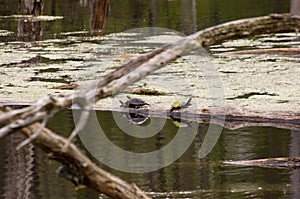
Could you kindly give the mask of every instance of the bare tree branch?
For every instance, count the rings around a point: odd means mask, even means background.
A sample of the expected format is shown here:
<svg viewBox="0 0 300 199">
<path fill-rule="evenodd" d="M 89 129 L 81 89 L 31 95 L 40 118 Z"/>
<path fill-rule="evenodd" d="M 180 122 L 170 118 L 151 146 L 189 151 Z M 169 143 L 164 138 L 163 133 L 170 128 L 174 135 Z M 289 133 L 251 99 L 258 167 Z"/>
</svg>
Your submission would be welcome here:
<svg viewBox="0 0 300 199">
<path fill-rule="evenodd" d="M 51 153 L 53 159 L 55 159 L 61 162 L 65 165 L 70 166 L 75 169 L 78 174 L 79 178 L 83 180 L 80 183 L 85 185 L 109 196 L 113 198 L 128 199 L 150 199 L 134 184 L 130 184 L 111 174 L 101 169 L 88 158 L 84 154 L 78 147 L 71 143 L 68 148 L 67 152 L 63 152 L 63 147 L 67 144 L 68 140 L 54 133 L 48 129 L 43 127 L 40 123 L 36 123 L 27 127 L 20 129 L 21 133 L 30 138 L 34 136 L 33 143 L 41 148 L 45 151 Z M 0 110 L 0 114 L 4 114 L 4 112 Z M 40 133 L 36 133 L 36 132 L 41 129 Z"/>
<path fill-rule="evenodd" d="M 285 31 L 296 31 L 300 29 L 300 16 L 285 14 L 272 14 L 268 16 L 239 20 L 208 28 L 186 37 L 174 43 L 166 45 L 159 49 L 153 51 L 147 54 L 141 55 L 135 59 L 123 65 L 116 70 L 102 77 L 100 77 L 98 81 L 93 83 L 73 94 L 57 98 L 47 97 L 38 101 L 30 107 L 12 113 L 8 116 L 4 116 L 0 118 L 0 124 L 10 119 L 15 118 L 14 122 L 0 129 L 0 138 L 19 128 L 24 127 L 40 120 L 47 115 L 53 115 L 65 108 L 71 106 L 72 103 L 80 105 L 84 102 L 96 101 L 103 98 L 114 95 L 133 83 L 143 78 L 152 72 L 163 67 L 167 64 L 179 57 L 200 47 L 207 47 L 221 42 L 228 39 L 238 38 L 268 33 L 273 33 Z"/>
<path fill-rule="evenodd" d="M 18 150 L 19 150 L 25 146 L 33 141 L 42 131 L 46 126 L 47 122 L 48 122 L 48 118 L 44 118 L 39 128 L 39 130 L 38 128 L 34 134 L 33 134 L 28 138 L 21 143 L 15 148 Z"/>
</svg>

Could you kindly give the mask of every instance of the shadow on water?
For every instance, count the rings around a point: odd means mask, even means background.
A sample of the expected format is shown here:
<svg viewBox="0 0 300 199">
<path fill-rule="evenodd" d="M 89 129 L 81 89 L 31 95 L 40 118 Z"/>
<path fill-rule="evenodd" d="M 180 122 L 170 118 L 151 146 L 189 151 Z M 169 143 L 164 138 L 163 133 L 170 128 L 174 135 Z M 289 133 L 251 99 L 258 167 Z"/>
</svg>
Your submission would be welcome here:
<svg viewBox="0 0 300 199">
<path fill-rule="evenodd" d="M 248 197 L 261 198 L 270 197 L 274 198 L 291 197 L 297 197 L 300 180 L 300 170 L 245 167 L 222 165 L 221 160 L 240 160 L 270 157 L 289 157 L 299 156 L 299 148 L 300 132 L 268 127 L 252 127 L 235 130 L 224 129 L 216 145 L 206 158 L 199 159 L 198 155 L 201 144 L 206 134 L 208 126 L 207 124 L 200 124 L 194 141 L 181 157 L 170 165 L 156 171 L 138 174 L 121 172 L 108 167 L 99 162 L 102 167 L 128 181 L 136 183 L 150 195 L 156 198 L 176 197 L 185 198 L 231 198 L 235 197 L 242 198 Z M 0 172 L 0 195 L 6 198 L 17 198 L 22 195 L 26 198 L 48 198 L 49 194 L 53 198 L 67 198 L 71 197 L 80 198 L 99 198 L 98 194 L 89 190 L 74 191 L 73 185 L 65 180 L 56 176 L 56 171 L 59 166 L 56 162 L 49 160 L 43 152 L 31 145 L 27 146 L 20 151 L 16 151 L 15 147 L 24 139 L 20 134 L 16 134 L 1 141 L 1 151 Z M 172 120 L 165 120 L 162 129 L 149 138 L 136 138 L 125 133 L 120 125 L 117 120 L 127 120 L 128 124 L 145 127 L 158 118 L 151 118 L 144 124 L 133 124 L 118 113 L 97 111 L 97 116 L 99 124 L 110 141 L 124 150 L 138 153 L 158 150 L 169 143 L 177 133 L 179 129 Z M 65 136 L 69 134 L 74 126 L 71 111 L 63 111 L 50 121 L 48 125 L 50 129 Z M 100 139 L 96 132 L 90 131 L 91 140 Z M 87 147 L 78 139 L 78 143 L 83 148 Z M 145 131 L 135 133 L 150 133 Z M 99 144 L 98 150 L 103 150 Z M 92 159 L 94 154 L 89 154 Z M 118 154 L 110 154 L 111 155 L 118 156 Z"/>
</svg>

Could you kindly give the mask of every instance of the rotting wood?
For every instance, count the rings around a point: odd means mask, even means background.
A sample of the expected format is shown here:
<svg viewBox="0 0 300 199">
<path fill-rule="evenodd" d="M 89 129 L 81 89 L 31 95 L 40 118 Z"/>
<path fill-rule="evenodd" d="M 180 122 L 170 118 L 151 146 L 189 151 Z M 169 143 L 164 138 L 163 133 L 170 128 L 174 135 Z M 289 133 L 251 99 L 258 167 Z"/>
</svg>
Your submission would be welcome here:
<svg viewBox="0 0 300 199">
<path fill-rule="evenodd" d="M 2 127 L 0 130 L 0 138 L 11 133 L 21 129 L 22 133 L 29 137 L 41 126 L 37 122 L 45 118 L 50 118 L 60 111 L 71 106 L 72 103 L 83 107 L 87 104 L 91 104 L 100 99 L 117 94 L 133 83 L 143 78 L 152 72 L 163 67 L 172 61 L 185 54 L 201 47 L 207 47 L 211 45 L 217 44 L 225 40 L 257 35 L 257 34 L 274 33 L 286 31 L 296 31 L 300 29 L 300 16 L 296 16 L 287 14 L 274 14 L 267 16 L 247 19 L 230 22 L 202 30 L 192 35 L 185 37 L 177 42 L 166 45 L 147 54 L 141 55 L 110 73 L 99 78 L 97 82 L 92 83 L 71 95 L 61 96 L 54 98 L 47 95 L 30 106 L 19 110 L 14 110 L 6 114 L 0 114 L 0 124 Z M 123 181 L 107 173 L 88 160 L 84 155 L 76 158 L 79 153 L 83 154 L 72 143 L 65 152 L 61 148 L 67 143 L 65 139 L 53 133 L 46 129 L 44 129 L 33 142 L 45 150 L 57 155 L 66 161 L 77 166 L 88 181 L 87 185 L 114 198 L 148 198 L 143 193 L 136 189 L 132 192 L 133 185 L 127 188 L 127 184 L 119 187 L 114 187 L 116 182 L 123 184 Z M 224 117 L 227 115 L 215 115 L 219 117 Z M 49 142 L 54 145 L 49 146 Z M 108 189 L 113 192 L 107 192 Z M 104 176 L 110 178 L 108 180 Z"/>
</svg>

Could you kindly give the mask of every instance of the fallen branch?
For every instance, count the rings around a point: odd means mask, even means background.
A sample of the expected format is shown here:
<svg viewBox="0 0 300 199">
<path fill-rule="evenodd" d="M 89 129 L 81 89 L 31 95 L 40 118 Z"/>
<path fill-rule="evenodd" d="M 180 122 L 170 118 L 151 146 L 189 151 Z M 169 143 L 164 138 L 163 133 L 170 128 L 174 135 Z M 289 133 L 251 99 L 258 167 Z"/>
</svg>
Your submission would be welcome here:
<svg viewBox="0 0 300 199">
<path fill-rule="evenodd" d="M 88 158 L 85 155 L 78 147 L 73 144 L 70 144 L 66 153 L 63 152 L 63 147 L 66 145 L 67 141 L 65 138 L 54 133 L 47 128 L 43 128 L 40 133 L 36 134 L 33 132 L 37 132 L 42 126 L 38 122 L 27 127 L 20 129 L 20 132 L 29 138 L 35 135 L 36 137 L 32 142 L 37 146 L 38 146 L 46 152 L 51 154 L 51 157 L 59 161 L 64 165 L 73 169 L 77 176 L 79 185 L 85 185 L 89 187 L 107 195 L 113 198 L 128 199 L 150 199 L 134 184 L 130 184 L 111 174 L 103 170 L 94 163 Z M 3 111 L 0 111 L 0 115 L 4 113 Z"/>
<path fill-rule="evenodd" d="M 98 81 L 93 83 L 73 94 L 59 97 L 55 99 L 48 96 L 38 101 L 30 107 L 8 116 L 0 116 L 0 125 L 9 119 L 15 118 L 15 121 L 8 126 L 0 129 L 0 138 L 8 134 L 16 129 L 24 127 L 40 120 L 47 115 L 54 115 L 61 110 L 74 104 L 78 104 L 82 107 L 86 104 L 93 103 L 98 100 L 110 96 L 115 95 L 133 83 L 143 78 L 152 72 L 163 67 L 180 56 L 192 51 L 200 47 L 207 47 L 211 45 L 219 43 L 225 40 L 256 35 L 258 34 L 273 33 L 285 31 L 296 31 L 300 29 L 300 16 L 285 14 L 273 14 L 268 16 L 246 19 L 225 23 L 220 25 L 205 29 L 194 34 L 186 37 L 172 44 L 165 45 L 160 49 L 155 50 L 147 54 L 141 55 L 107 75 L 100 77 Z M 6 128 L 5 131 L 1 129 Z"/>
</svg>

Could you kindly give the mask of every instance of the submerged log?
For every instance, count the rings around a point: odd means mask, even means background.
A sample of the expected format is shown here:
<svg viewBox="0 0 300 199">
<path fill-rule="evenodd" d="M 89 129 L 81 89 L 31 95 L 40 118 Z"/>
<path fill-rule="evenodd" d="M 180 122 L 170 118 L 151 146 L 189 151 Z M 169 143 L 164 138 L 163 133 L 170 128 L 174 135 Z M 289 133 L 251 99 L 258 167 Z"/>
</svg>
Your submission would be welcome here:
<svg viewBox="0 0 300 199">
<path fill-rule="evenodd" d="M 179 119 L 183 121 L 191 122 L 208 123 L 213 123 L 222 125 L 229 130 L 233 130 L 246 127 L 257 126 L 269 126 L 286 129 L 296 130 L 300 130 L 300 111 L 264 111 L 252 110 L 244 108 L 237 106 L 226 106 L 223 110 L 212 108 L 206 108 L 194 109 L 194 107 L 189 108 L 175 111 L 170 114 L 170 107 L 163 108 L 159 107 L 155 107 L 155 105 L 151 105 L 146 108 L 142 108 L 136 109 L 133 108 L 125 109 L 121 107 L 103 107 L 95 106 L 90 110 L 103 111 L 109 111 L 120 112 L 125 114 L 130 112 L 139 116 L 148 117 L 152 117 L 168 119 Z M 30 106 L 33 103 L 22 103 L 0 102 L 0 106 L 7 106 L 13 109 L 18 109 Z"/>
<path fill-rule="evenodd" d="M 168 109 L 156 109 L 154 106 L 149 109 L 130 109 L 130 112 L 140 115 L 150 117 L 170 118 L 175 119 L 179 119 L 186 122 L 192 121 L 202 123 L 213 123 L 222 125 L 226 128 L 231 130 L 245 127 L 256 126 L 271 126 L 279 128 L 292 129 L 296 130 L 300 129 L 300 111 L 257 111 L 246 109 L 240 107 L 234 106 L 228 106 L 223 108 L 225 109 L 204 108 L 198 110 L 194 110 L 191 108 L 175 111 L 171 113 Z M 125 110 L 119 109 L 109 109 L 112 111 L 123 111 Z M 107 109 L 100 109 L 101 110 L 109 110 Z"/>
<path fill-rule="evenodd" d="M 258 49 L 246 50 L 236 51 L 226 52 L 218 54 L 219 55 L 223 56 L 234 55 L 250 55 L 248 54 L 260 55 L 264 54 L 273 55 L 292 56 L 300 57 L 300 48 L 272 48 L 270 49 Z"/>
<path fill-rule="evenodd" d="M 224 161 L 223 163 L 228 165 L 245 166 L 256 166 L 260 167 L 279 168 L 292 168 L 292 169 L 296 168 L 300 168 L 300 158 L 298 157 L 289 157 L 287 158 L 283 157 L 285 158 L 270 158 L 253 160 L 249 160 L 233 161 Z"/>
<path fill-rule="evenodd" d="M 270 126 L 280 128 L 297 130 L 300 129 L 300 111 L 262 111 L 252 110 L 244 108 L 237 106 L 227 106 L 222 109 L 212 108 L 198 108 L 192 107 L 184 109 L 174 111 L 170 114 L 170 107 L 161 108 L 154 105 L 150 106 L 145 108 L 134 109 L 134 108 L 125 109 L 121 107 L 110 107 L 112 108 L 94 106 L 92 110 L 122 112 L 125 114 L 130 112 L 139 116 L 148 117 L 153 117 L 169 119 L 179 119 L 187 122 L 212 123 L 219 124 L 230 130 L 246 127 L 257 126 Z"/>
</svg>

